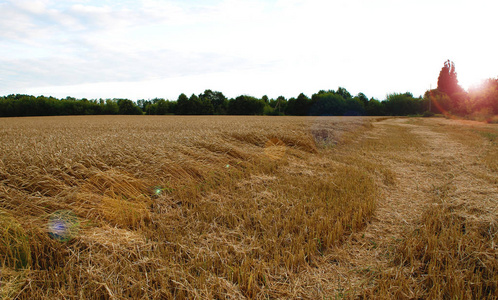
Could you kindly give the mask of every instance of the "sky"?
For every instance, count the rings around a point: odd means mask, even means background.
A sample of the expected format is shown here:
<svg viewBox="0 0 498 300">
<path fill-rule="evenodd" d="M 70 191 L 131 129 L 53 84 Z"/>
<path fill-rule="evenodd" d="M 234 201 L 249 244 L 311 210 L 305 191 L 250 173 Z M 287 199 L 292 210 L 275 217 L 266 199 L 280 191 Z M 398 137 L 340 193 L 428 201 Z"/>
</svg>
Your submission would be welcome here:
<svg viewBox="0 0 498 300">
<path fill-rule="evenodd" d="M 438 74 L 447 59 L 454 61 L 460 84 L 466 89 L 488 78 L 498 78 L 498 43 L 495 36 L 498 1 L 494 0 L 267 0 L 141 0 L 134 1 L 85 0 L 0 0 L 0 95 L 24 94 L 95 99 L 110 98 L 148 99 L 157 97 L 176 100 L 179 94 L 200 94 L 206 89 L 221 91 L 228 97 L 242 95 L 296 98 L 301 92 L 309 96 L 319 91 L 345 87 L 353 96 L 360 92 L 381 100 L 388 94 L 410 92 L 417 96 L 436 86 Z"/>
</svg>

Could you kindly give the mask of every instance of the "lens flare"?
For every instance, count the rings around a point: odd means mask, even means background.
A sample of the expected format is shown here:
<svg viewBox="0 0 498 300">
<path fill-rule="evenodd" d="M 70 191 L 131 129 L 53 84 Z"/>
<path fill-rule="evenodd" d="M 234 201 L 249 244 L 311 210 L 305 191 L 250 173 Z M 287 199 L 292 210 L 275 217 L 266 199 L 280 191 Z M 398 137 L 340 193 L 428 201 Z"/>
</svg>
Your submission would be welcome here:
<svg viewBox="0 0 498 300">
<path fill-rule="evenodd" d="M 153 186 L 148 189 L 151 196 L 154 197 L 160 197 L 158 196 L 162 195 L 166 188 L 165 188 L 161 186 Z"/>
<path fill-rule="evenodd" d="M 78 218 L 72 211 L 66 210 L 59 210 L 50 215 L 47 228 L 50 236 L 55 239 L 61 242 L 67 242 L 73 239 L 78 233 L 80 224 Z"/>
<path fill-rule="evenodd" d="M 338 129 L 336 124 L 328 117 L 319 116 L 315 117 L 309 120 L 313 123 L 310 127 L 310 133 L 315 142 L 317 146 L 328 147 L 332 147 L 336 145 L 342 136 L 343 131 Z"/>
</svg>

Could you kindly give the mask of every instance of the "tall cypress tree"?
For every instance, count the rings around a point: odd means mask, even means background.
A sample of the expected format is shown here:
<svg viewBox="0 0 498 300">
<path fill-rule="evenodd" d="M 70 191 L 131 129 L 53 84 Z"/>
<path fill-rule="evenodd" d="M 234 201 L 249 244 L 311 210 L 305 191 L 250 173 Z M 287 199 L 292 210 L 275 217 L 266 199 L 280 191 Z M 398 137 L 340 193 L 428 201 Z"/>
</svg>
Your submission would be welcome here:
<svg viewBox="0 0 498 300">
<path fill-rule="evenodd" d="M 444 64 L 444 65 L 440 72 L 438 79 L 438 90 L 445 93 L 450 96 L 455 93 L 464 91 L 459 85 L 456 72 L 454 63 L 448 59 Z"/>
</svg>

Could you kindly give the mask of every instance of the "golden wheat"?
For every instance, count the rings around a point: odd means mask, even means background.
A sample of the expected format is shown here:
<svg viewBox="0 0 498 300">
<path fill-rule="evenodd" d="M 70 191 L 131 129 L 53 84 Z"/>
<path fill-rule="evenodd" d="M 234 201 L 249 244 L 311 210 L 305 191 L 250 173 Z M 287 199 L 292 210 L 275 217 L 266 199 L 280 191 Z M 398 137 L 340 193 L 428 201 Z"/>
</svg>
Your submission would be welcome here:
<svg viewBox="0 0 498 300">
<path fill-rule="evenodd" d="M 496 125 L 475 122 L 438 119 L 309 117 L 77 116 L 0 119 L 0 252 L 2 260 L 0 294 L 2 298 L 31 299 L 75 298 L 84 299 L 284 299 L 359 298 L 496 298 L 498 228 L 496 195 L 497 169 Z"/>
<path fill-rule="evenodd" d="M 182 117 L 50 117 L 1 119 L 0 201 L 5 247 L 0 250 L 7 256 L 1 264 L 11 283 L 2 279 L 2 284 L 10 289 L 3 294 L 21 299 L 65 297 L 70 298 L 246 298 L 294 297 L 300 274 L 320 263 L 320 258 L 346 235 L 362 228 L 374 211 L 377 193 L 372 174 L 358 163 L 346 163 L 320 150 L 324 144 L 333 146 L 345 138 L 350 131 L 368 127 L 372 119 L 350 118 Z M 55 211 L 73 211 L 79 219 L 80 233 L 67 243 L 47 235 L 47 220 Z M 302 297 L 313 298 L 313 293 L 304 290 Z"/>
<path fill-rule="evenodd" d="M 390 243 L 390 250 L 387 254 L 391 260 L 389 266 L 370 275 L 375 279 L 373 287 L 362 292 L 363 297 L 385 299 L 498 299 L 498 198 L 496 166 L 498 148 L 494 139 L 498 131 L 497 125 L 488 125 L 478 122 L 455 120 L 427 120 L 419 119 L 404 124 L 405 129 L 412 124 L 411 133 L 420 135 L 425 134 L 431 137 L 428 143 L 419 145 L 421 155 L 414 157 L 405 149 L 399 148 L 398 153 L 410 166 L 425 169 L 427 182 L 420 182 L 423 194 L 429 196 L 420 217 L 413 225 L 406 228 L 400 238 Z"/>
</svg>

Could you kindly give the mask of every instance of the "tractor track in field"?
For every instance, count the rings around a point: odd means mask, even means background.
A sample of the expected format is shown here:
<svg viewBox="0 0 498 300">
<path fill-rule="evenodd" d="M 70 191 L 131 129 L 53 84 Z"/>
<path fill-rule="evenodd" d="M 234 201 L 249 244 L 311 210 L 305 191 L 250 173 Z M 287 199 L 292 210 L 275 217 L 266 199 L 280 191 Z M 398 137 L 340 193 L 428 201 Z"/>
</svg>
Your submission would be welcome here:
<svg viewBox="0 0 498 300">
<path fill-rule="evenodd" d="M 475 174 L 490 173 L 479 161 L 485 150 L 475 150 L 440 129 L 457 121 L 438 119 L 389 118 L 373 124 L 374 128 L 362 138 L 377 140 L 376 144 L 372 151 L 368 151 L 366 158 L 388 168 L 394 176 L 394 183 L 386 184 L 378 180 L 381 191 L 381 195 L 377 201 L 375 214 L 363 231 L 352 234 L 344 243 L 332 251 L 325 259 L 328 265 L 320 270 L 323 285 L 334 286 L 335 291 L 328 290 L 323 294 L 332 294 L 340 297 L 357 297 L 366 289 L 373 287 L 375 275 L 395 267 L 390 264 L 392 251 L 406 235 L 420 226 L 423 213 L 428 209 L 439 209 L 435 200 L 443 194 L 454 205 L 462 205 L 469 208 L 479 208 L 480 214 L 495 220 L 498 213 L 498 187 Z M 406 141 L 413 140 L 415 145 L 397 148 L 389 144 L 396 144 L 398 138 Z"/>
</svg>

